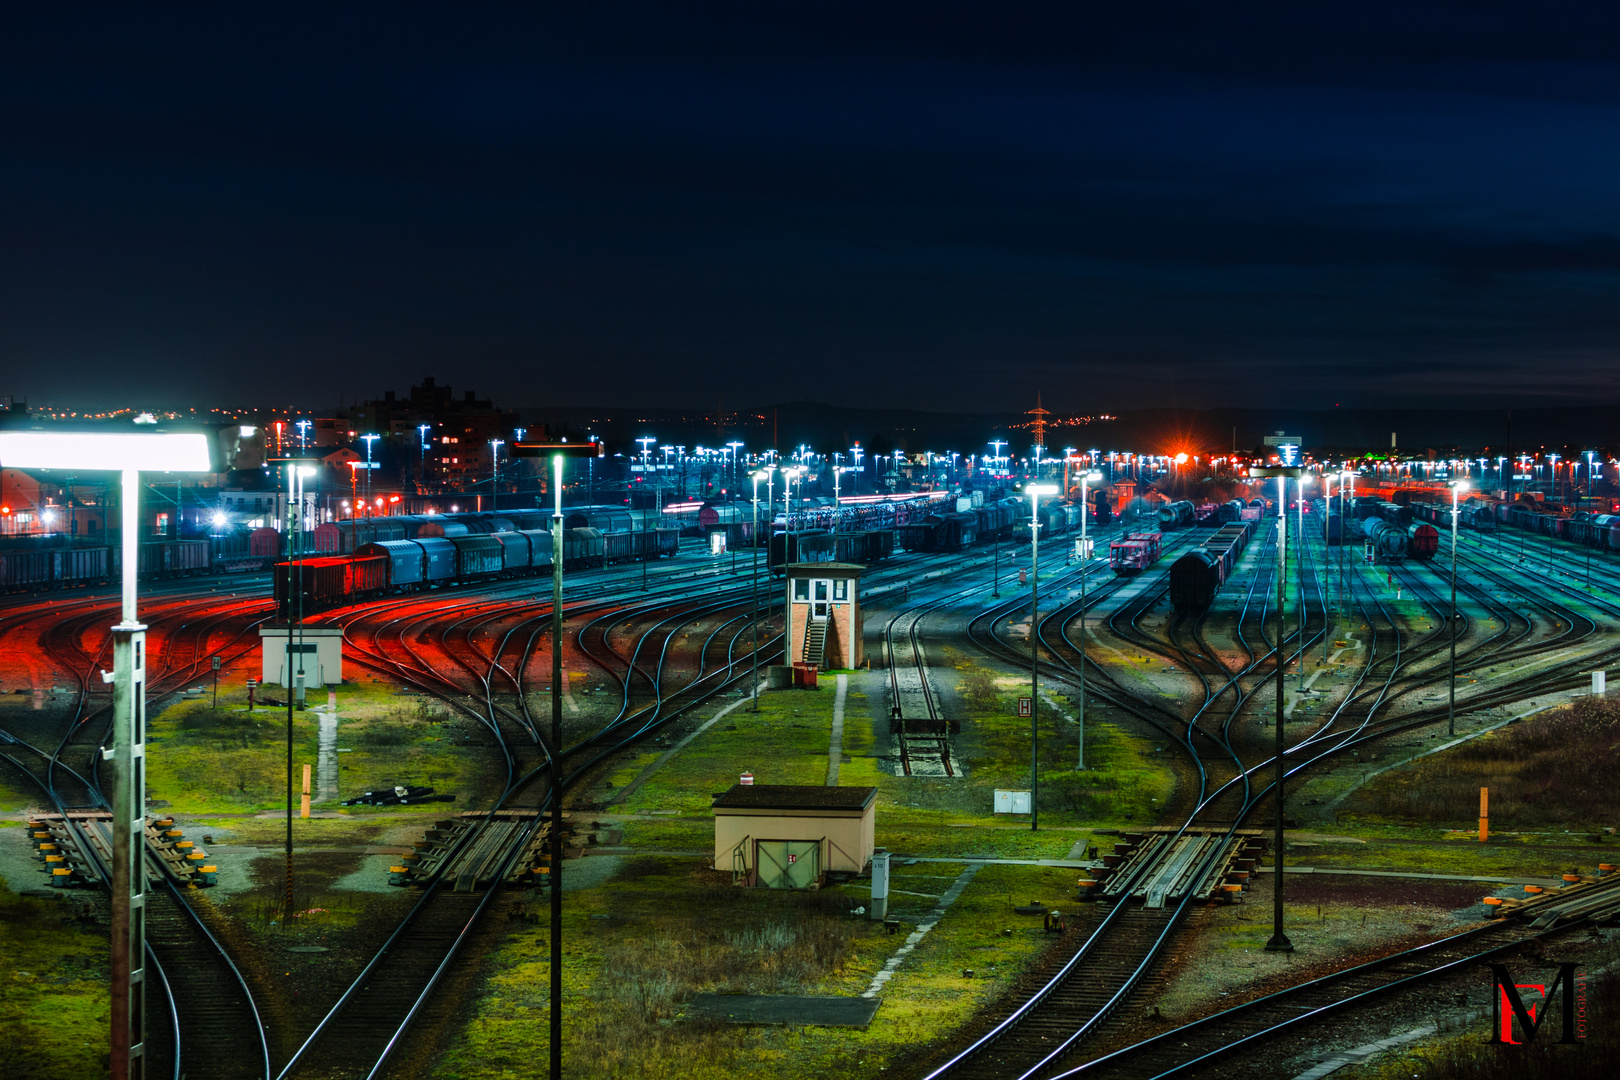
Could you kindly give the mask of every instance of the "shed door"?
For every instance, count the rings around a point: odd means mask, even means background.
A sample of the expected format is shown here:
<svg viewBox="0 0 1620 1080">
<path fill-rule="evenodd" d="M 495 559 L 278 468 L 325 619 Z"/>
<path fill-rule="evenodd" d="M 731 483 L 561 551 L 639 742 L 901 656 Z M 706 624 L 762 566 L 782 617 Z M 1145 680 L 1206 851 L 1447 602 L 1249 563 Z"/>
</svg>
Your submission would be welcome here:
<svg viewBox="0 0 1620 1080">
<path fill-rule="evenodd" d="M 806 889 L 820 879 L 819 856 L 821 842 L 800 840 L 757 840 L 755 844 L 756 883 L 759 888 Z"/>
<path fill-rule="evenodd" d="M 812 617 L 818 619 L 825 619 L 829 617 L 832 585 L 831 579 L 813 579 L 812 584 Z"/>
</svg>

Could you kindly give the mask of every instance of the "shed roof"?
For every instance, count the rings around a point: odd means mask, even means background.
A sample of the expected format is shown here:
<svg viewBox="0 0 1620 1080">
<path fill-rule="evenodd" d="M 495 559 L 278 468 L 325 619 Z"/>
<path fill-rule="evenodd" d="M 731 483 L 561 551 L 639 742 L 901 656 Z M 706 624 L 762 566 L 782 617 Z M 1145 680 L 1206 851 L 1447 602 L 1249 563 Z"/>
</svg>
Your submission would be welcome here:
<svg viewBox="0 0 1620 1080">
<path fill-rule="evenodd" d="M 788 564 L 787 569 L 789 576 L 798 577 L 858 577 L 868 568 L 863 564 L 836 562 L 816 562 L 810 563 L 801 562 Z"/>
<path fill-rule="evenodd" d="M 878 789 L 874 787 L 852 787 L 797 785 L 744 785 L 739 783 L 715 799 L 712 807 L 730 809 L 785 810 L 821 810 L 858 811 L 866 809 L 875 800 Z"/>
</svg>

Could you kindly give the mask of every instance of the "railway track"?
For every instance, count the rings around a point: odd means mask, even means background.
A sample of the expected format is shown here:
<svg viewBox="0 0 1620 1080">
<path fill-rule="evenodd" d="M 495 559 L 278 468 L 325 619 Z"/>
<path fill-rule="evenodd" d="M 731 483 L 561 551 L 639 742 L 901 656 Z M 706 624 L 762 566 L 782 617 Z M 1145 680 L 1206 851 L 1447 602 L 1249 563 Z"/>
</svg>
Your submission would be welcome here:
<svg viewBox="0 0 1620 1080">
<path fill-rule="evenodd" d="M 1471 927 L 1460 932 L 1311 979 L 1178 1026 L 1054 1075 L 1051 1080 L 1096 1076 L 1132 1080 L 1178 1076 L 1189 1077 L 1230 1073 L 1232 1053 L 1252 1052 L 1262 1042 L 1308 1029 L 1319 1039 L 1324 1024 L 1446 976 L 1472 973 L 1489 961 L 1539 947 L 1541 942 L 1588 928 L 1590 920 L 1582 919 L 1559 926 L 1536 928 L 1520 922 L 1499 921 Z M 1620 909 L 1620 887 L 1610 888 L 1613 906 Z M 1613 919 L 1613 908 L 1603 917 Z"/>
</svg>

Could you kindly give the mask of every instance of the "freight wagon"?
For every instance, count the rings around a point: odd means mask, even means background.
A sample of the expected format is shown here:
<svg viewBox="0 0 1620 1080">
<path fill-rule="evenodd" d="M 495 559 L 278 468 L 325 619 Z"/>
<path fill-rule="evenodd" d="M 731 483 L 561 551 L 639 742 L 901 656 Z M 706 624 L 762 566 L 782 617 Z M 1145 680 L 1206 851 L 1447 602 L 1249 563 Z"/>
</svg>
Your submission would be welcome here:
<svg viewBox="0 0 1620 1080">
<path fill-rule="evenodd" d="M 1162 555 L 1162 534 L 1156 533 L 1131 533 L 1110 544 L 1109 555 L 1110 567 L 1116 575 L 1131 575 L 1139 573 L 1155 564 Z"/>
<path fill-rule="evenodd" d="M 1170 596 L 1173 607 L 1180 612 L 1203 611 L 1209 607 L 1220 590 L 1233 574 L 1239 559 L 1255 529 L 1254 522 L 1241 521 L 1222 527 L 1205 540 L 1202 545 L 1176 559 L 1170 569 Z"/>
</svg>

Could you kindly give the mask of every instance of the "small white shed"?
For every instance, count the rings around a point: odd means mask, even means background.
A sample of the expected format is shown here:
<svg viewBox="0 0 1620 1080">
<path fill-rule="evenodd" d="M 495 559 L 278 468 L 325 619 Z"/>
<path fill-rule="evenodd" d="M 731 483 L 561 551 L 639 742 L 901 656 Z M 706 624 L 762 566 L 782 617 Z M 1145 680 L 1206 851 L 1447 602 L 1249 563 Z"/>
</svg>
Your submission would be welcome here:
<svg viewBox="0 0 1620 1080">
<path fill-rule="evenodd" d="M 262 684 L 278 684 L 293 690 L 296 675 L 303 672 L 305 688 L 343 683 L 342 654 L 343 630 L 338 627 L 300 627 L 289 642 L 289 628 L 284 624 L 261 626 Z"/>
<path fill-rule="evenodd" d="M 828 872 L 862 873 L 869 863 L 875 848 L 875 787 L 856 787 L 738 784 L 715 799 L 715 870 L 728 870 L 750 885 L 778 888 L 807 888 L 820 884 Z"/>
</svg>

